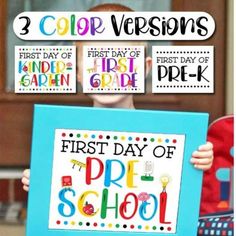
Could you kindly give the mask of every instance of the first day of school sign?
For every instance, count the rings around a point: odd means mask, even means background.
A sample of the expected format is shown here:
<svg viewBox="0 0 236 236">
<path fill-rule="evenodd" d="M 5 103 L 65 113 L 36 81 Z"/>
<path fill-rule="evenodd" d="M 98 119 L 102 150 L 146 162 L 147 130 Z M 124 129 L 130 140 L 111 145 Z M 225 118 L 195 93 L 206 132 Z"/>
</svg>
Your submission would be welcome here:
<svg viewBox="0 0 236 236">
<path fill-rule="evenodd" d="M 105 231 L 109 230 L 114 231 L 128 231 L 131 229 L 138 232 L 145 232 L 149 231 L 158 232 L 175 232 L 177 215 L 181 172 L 183 155 L 184 139 L 184 135 L 173 135 L 142 133 L 77 130 L 65 130 L 57 129 L 55 135 L 52 191 L 51 193 L 50 216 L 49 228 L 58 229 L 89 229 Z M 127 219 L 131 223 L 128 228 Z"/>
<path fill-rule="evenodd" d="M 31 166 L 31 184 L 29 196 L 27 231 L 27 235 L 95 235 L 114 234 L 122 236 L 128 233 L 134 235 L 196 235 L 202 173 L 192 167 L 190 160 L 191 154 L 201 143 L 205 142 L 208 119 L 208 115 L 203 113 L 171 112 L 136 110 L 86 108 L 59 106 L 35 105 Z"/>
</svg>

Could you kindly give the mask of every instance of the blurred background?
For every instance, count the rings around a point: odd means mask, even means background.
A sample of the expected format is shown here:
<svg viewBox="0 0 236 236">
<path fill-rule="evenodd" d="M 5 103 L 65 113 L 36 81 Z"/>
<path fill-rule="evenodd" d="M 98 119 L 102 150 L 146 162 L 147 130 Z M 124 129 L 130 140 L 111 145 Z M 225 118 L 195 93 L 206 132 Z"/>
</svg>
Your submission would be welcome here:
<svg viewBox="0 0 236 236">
<path fill-rule="evenodd" d="M 22 189 L 21 178 L 23 169 L 28 168 L 30 164 L 30 152 L 33 105 L 36 103 L 59 104 L 71 105 L 90 106 L 91 102 L 89 98 L 83 94 L 79 90 L 77 94 L 71 95 L 62 95 L 52 94 L 48 95 L 24 94 L 14 94 L 14 45 L 54 45 L 71 44 L 71 41 L 63 42 L 29 42 L 18 39 L 14 34 L 12 27 L 15 16 L 24 11 L 85 11 L 91 7 L 100 3 L 120 3 L 130 7 L 136 11 L 205 11 L 212 15 L 216 23 L 216 30 L 213 36 L 209 39 L 205 41 L 184 41 L 166 42 L 156 41 L 148 42 L 148 50 L 147 54 L 151 56 L 151 45 L 211 45 L 215 46 L 215 94 L 178 94 L 160 95 L 151 93 L 151 75 L 147 78 L 146 95 L 135 95 L 135 104 L 137 108 L 164 110 L 197 111 L 210 113 L 210 122 L 224 115 L 233 113 L 233 0 L 207 0 L 203 1 L 193 0 L 123 0 L 116 1 L 80 0 L 70 0 L 66 1 L 62 0 L 51 1 L 33 0 L 1 0 L 0 3 L 0 69 L 1 73 L 0 82 L 0 132 L 1 136 L 0 141 L 0 235 L 17 236 L 25 235 L 25 223 L 27 199 L 27 194 Z"/>
</svg>

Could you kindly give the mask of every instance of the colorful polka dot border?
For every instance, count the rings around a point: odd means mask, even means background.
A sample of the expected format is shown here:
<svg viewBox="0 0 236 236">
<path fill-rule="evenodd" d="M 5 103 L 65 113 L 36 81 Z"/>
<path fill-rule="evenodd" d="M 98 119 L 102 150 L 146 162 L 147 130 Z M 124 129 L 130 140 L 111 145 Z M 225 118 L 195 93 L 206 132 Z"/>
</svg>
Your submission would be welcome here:
<svg viewBox="0 0 236 236">
<path fill-rule="evenodd" d="M 117 51 L 124 50 L 136 50 L 134 51 L 140 50 L 140 48 L 132 47 L 113 47 L 115 48 L 111 47 L 104 47 L 106 48 L 97 47 L 99 48 L 93 47 L 87 49 L 92 51 L 94 51 L 92 50 L 97 51 L 110 50 L 114 51 L 119 50 Z"/>
<path fill-rule="evenodd" d="M 103 228 L 106 227 L 112 229 L 126 229 L 141 230 L 145 229 L 147 231 L 151 230 L 156 231 L 160 230 L 161 231 L 170 231 L 172 230 L 171 226 L 166 227 L 162 226 L 158 226 L 154 225 L 155 226 L 145 225 L 124 224 L 120 223 L 106 223 L 90 222 L 86 222 L 78 221 L 80 222 L 70 221 L 63 221 L 57 220 L 56 223 L 58 225 L 62 225 L 69 226 L 69 225 L 73 226 L 90 227 L 95 227 L 93 228 L 99 227 Z"/>
<path fill-rule="evenodd" d="M 64 47 L 58 47 L 44 46 L 43 48 L 41 47 L 28 46 L 26 47 L 19 48 L 19 51 L 72 51 L 72 48 Z"/>
<path fill-rule="evenodd" d="M 164 139 L 160 137 L 150 137 L 152 138 L 135 136 L 115 135 L 98 134 L 80 133 L 68 133 L 62 132 L 61 135 L 64 138 L 68 137 L 72 138 L 85 139 L 89 138 L 93 139 L 106 140 L 125 141 L 129 140 L 127 141 L 146 142 L 153 142 L 171 144 L 171 143 L 176 144 L 177 142 L 178 141 L 174 138 L 175 139 L 166 138 Z"/>
<path fill-rule="evenodd" d="M 41 91 L 47 92 L 51 91 L 49 92 L 56 91 L 71 91 L 74 89 L 70 88 L 63 88 L 57 87 L 59 88 L 19 88 L 19 91 L 34 91 L 32 92 Z"/>
<path fill-rule="evenodd" d="M 127 88 L 121 88 L 123 89 L 119 88 L 88 88 L 88 90 L 95 91 L 102 91 L 100 92 L 105 91 L 117 91 L 115 92 L 121 91 L 119 92 L 126 91 L 138 91 L 142 90 L 139 88 L 135 88 L 129 87 Z"/>
</svg>

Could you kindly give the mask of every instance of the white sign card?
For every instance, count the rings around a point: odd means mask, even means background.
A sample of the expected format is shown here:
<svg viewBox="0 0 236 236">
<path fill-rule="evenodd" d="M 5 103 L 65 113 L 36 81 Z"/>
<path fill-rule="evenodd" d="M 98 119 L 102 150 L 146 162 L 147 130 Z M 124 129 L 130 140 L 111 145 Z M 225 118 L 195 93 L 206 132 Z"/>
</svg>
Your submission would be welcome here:
<svg viewBox="0 0 236 236">
<path fill-rule="evenodd" d="M 86 93 L 145 93 L 144 86 L 145 82 L 144 71 L 144 46 L 131 46 L 129 45 L 125 46 L 83 46 L 83 92 Z"/>
<path fill-rule="evenodd" d="M 109 131 L 81 130 L 56 129 L 55 133 L 50 205 L 49 229 L 84 230 L 114 231 L 151 232 L 174 233 L 176 229 L 183 157 L 185 142 L 185 135 L 153 133 L 117 132 Z"/>
<path fill-rule="evenodd" d="M 152 92 L 155 93 L 214 93 L 214 46 L 152 46 L 152 57 L 153 61 L 152 70 Z"/>
<path fill-rule="evenodd" d="M 15 92 L 18 93 L 76 93 L 76 46 L 15 46 Z"/>
</svg>

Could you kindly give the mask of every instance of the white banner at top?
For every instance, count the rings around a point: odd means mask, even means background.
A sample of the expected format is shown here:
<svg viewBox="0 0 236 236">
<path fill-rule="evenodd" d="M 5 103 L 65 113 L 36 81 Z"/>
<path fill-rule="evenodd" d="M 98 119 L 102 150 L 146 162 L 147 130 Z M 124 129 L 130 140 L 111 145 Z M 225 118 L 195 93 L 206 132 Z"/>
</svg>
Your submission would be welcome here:
<svg viewBox="0 0 236 236">
<path fill-rule="evenodd" d="M 213 35 L 215 28 L 215 23 L 213 18 L 207 12 L 21 12 L 14 20 L 13 26 L 15 34 L 21 39 L 26 40 L 112 40 L 205 40 Z"/>
</svg>

